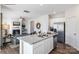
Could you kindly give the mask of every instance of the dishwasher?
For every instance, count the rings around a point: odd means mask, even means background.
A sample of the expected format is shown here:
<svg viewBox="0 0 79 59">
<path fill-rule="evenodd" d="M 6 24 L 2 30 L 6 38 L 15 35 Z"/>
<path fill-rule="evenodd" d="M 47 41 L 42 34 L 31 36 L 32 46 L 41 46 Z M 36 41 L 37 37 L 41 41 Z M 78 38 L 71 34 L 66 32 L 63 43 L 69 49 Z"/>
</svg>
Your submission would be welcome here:
<svg viewBox="0 0 79 59">
<path fill-rule="evenodd" d="M 55 49 L 57 46 L 57 35 L 54 35 L 53 38 L 53 48 Z"/>
</svg>

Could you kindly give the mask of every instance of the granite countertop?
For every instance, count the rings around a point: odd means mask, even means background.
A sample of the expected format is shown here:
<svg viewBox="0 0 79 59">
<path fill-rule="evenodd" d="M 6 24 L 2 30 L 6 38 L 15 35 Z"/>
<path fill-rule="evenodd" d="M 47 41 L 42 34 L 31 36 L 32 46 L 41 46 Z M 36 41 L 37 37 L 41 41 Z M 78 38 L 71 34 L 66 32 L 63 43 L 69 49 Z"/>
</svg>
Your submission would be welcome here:
<svg viewBox="0 0 79 59">
<path fill-rule="evenodd" d="M 28 35 L 30 34 L 24 34 L 20 35 L 17 35 L 17 37 L 29 36 Z"/>
<path fill-rule="evenodd" d="M 36 35 L 32 35 L 22 36 L 17 37 L 18 40 L 19 38 L 24 41 L 30 44 L 34 44 L 44 40 L 50 37 L 54 37 L 52 36 L 57 35 L 57 33 L 53 33 L 55 34 L 48 34 L 47 36 L 39 37 L 39 36 L 35 34 Z"/>
</svg>

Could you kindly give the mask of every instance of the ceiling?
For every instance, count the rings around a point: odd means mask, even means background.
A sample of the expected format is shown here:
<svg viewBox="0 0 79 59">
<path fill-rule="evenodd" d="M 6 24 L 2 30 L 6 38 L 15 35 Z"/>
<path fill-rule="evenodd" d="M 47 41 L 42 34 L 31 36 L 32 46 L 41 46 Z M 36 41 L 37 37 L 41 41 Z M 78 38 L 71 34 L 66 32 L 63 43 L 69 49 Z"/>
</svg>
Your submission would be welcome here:
<svg viewBox="0 0 79 59">
<path fill-rule="evenodd" d="M 42 4 L 44 5 L 36 4 L 16 4 L 12 5 L 3 5 L 2 10 L 5 12 L 15 13 L 16 14 L 14 15 L 19 14 L 19 16 L 25 17 L 34 18 L 38 17 L 42 15 L 51 14 L 55 14 L 63 12 L 69 8 L 70 8 L 72 7 L 77 5 L 73 4 Z M 26 10 L 31 11 L 29 13 L 25 13 L 24 10 Z"/>
</svg>

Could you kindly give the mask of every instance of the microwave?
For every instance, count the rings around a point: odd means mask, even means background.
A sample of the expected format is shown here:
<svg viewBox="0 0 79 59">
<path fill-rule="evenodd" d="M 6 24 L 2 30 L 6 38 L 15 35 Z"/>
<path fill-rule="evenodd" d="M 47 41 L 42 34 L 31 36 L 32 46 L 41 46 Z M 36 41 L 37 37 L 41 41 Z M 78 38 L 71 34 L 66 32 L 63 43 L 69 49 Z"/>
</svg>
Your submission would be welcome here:
<svg viewBox="0 0 79 59">
<path fill-rule="evenodd" d="M 20 22 L 13 22 L 13 26 L 20 26 Z"/>
</svg>

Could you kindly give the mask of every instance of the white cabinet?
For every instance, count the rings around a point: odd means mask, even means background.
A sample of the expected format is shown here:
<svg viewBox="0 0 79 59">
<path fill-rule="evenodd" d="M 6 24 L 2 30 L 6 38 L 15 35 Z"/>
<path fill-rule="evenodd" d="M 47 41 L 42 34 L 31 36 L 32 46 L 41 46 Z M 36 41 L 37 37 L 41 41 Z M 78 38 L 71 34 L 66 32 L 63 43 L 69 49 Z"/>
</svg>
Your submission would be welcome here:
<svg viewBox="0 0 79 59">
<path fill-rule="evenodd" d="M 53 37 L 52 37 L 48 38 L 48 39 L 44 41 L 44 53 L 49 53 L 53 48 Z"/>
<path fill-rule="evenodd" d="M 20 43 L 20 53 L 23 54 L 48 54 L 53 48 L 53 36 L 49 38 L 45 38 L 47 39 L 41 41 L 34 44 L 29 44 L 29 43 L 22 40 L 24 38 L 21 38 Z"/>
<path fill-rule="evenodd" d="M 54 50 L 53 41 L 53 37 L 51 37 L 50 40 L 50 52 L 53 48 Z"/>
<path fill-rule="evenodd" d="M 33 50 L 33 54 L 44 54 L 44 45 L 41 44 L 41 45 L 34 49 Z"/>
<path fill-rule="evenodd" d="M 48 52 L 50 48 L 50 40 L 48 39 L 44 41 L 44 52 L 45 54 L 48 53 Z"/>
<path fill-rule="evenodd" d="M 50 52 L 53 48 L 53 37 L 51 37 L 47 39 L 42 41 L 43 42 L 40 42 L 36 44 L 35 43 L 34 49 L 35 50 L 33 50 L 35 54 L 46 54 Z M 36 47 L 36 48 L 35 49 L 35 47 Z"/>
<path fill-rule="evenodd" d="M 22 49 L 23 53 L 24 54 L 32 54 L 33 52 L 33 46 L 25 42 L 23 42 L 23 48 L 22 46 L 23 50 Z"/>
<path fill-rule="evenodd" d="M 44 43 L 46 42 L 42 41 L 40 42 L 39 42 L 33 45 L 33 54 L 43 54 L 44 52 Z"/>
</svg>

